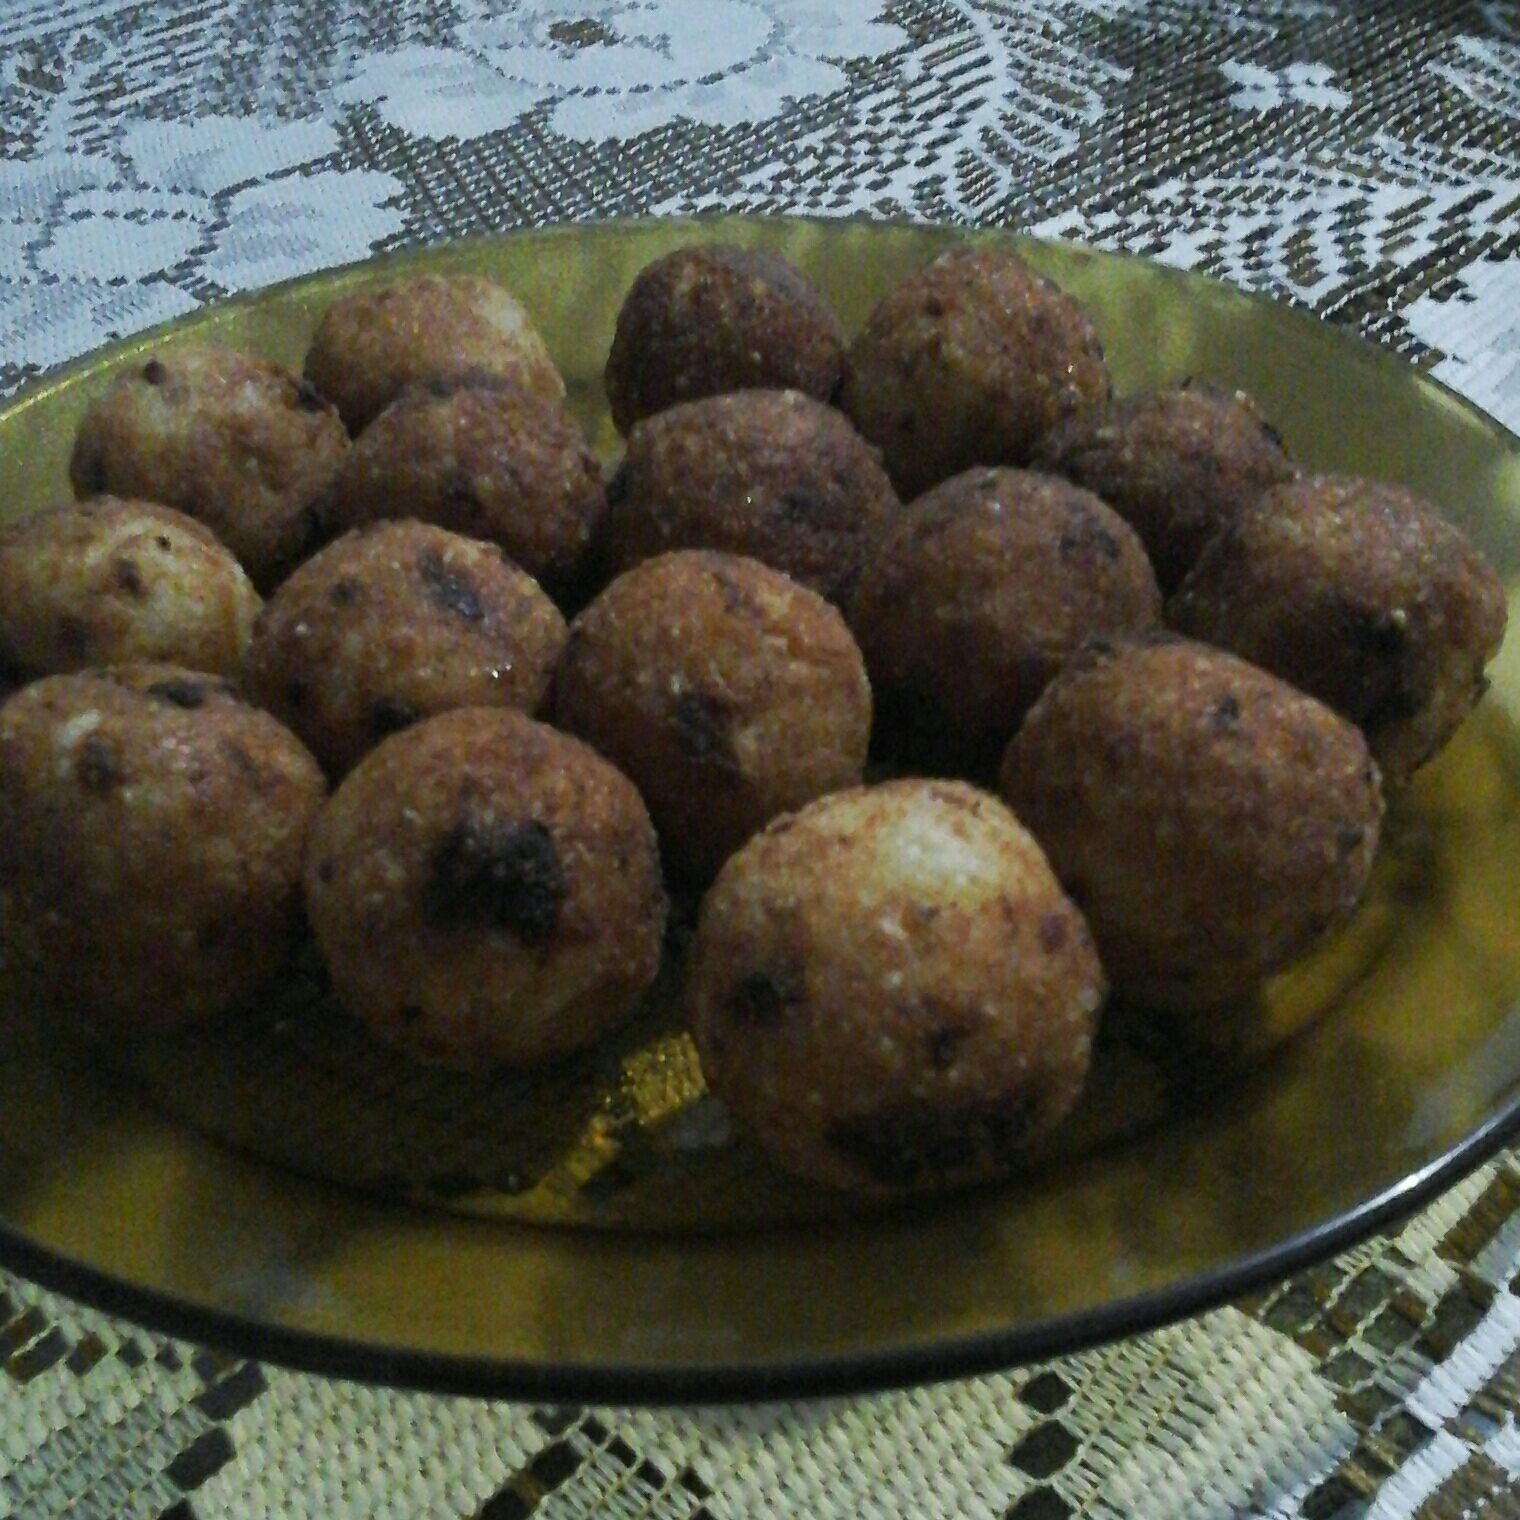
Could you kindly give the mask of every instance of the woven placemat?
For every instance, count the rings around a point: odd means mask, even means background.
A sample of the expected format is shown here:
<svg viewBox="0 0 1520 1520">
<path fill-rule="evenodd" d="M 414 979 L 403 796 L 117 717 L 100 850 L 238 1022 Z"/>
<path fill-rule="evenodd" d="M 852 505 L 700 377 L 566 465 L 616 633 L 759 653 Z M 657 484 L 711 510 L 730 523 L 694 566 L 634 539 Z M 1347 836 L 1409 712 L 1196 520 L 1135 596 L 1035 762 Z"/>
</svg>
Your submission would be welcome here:
<svg viewBox="0 0 1520 1520">
<path fill-rule="evenodd" d="M 1520 5 L 1365 0 L 833 0 L 541 0 L 532 6 L 320 0 L 17 0 L 0 11 L 0 390 L 99 343 L 231 292 L 394 247 L 567 218 L 716 208 L 893 215 L 1025 228 L 1132 250 L 1282 295 L 1399 348 L 1511 425 L 1520 428 Z M 1145 1337 L 1014 1373 L 861 1399 L 676 1412 L 532 1408 L 356 1387 L 242 1361 L 158 1337 L 0 1273 L 0 1517 L 211 1516 L 696 1516 L 1353 1517 L 1435 1520 L 1520 1514 L 1520 1164 L 1507 1155 L 1484 1168 L 1406 1226 L 1248 1302 Z"/>
</svg>

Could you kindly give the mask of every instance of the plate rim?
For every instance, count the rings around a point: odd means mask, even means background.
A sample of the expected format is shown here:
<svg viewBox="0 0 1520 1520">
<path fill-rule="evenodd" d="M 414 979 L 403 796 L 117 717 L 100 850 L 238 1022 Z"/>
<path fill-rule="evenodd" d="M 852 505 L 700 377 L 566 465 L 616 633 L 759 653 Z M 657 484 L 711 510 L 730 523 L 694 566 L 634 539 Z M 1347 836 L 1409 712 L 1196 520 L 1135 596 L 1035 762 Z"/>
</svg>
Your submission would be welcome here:
<svg viewBox="0 0 1520 1520">
<path fill-rule="evenodd" d="M 1341 1251 L 1389 1224 L 1409 1217 L 1424 1203 L 1473 1172 L 1520 1132 L 1519 1088 L 1496 1112 L 1435 1159 L 1350 1209 L 1250 1255 L 1154 1290 L 1029 1325 L 892 1348 L 769 1362 L 716 1362 L 711 1364 L 541 1363 L 428 1352 L 273 1325 L 254 1317 L 185 1301 L 72 1260 L 0 1220 L 0 1264 L 32 1282 L 141 1327 L 310 1375 L 445 1395 L 546 1402 L 682 1406 L 838 1396 L 929 1384 L 1013 1369 L 1050 1356 L 1071 1354 L 1169 1325 L 1228 1303 Z M 506 1228 L 545 1228 L 516 1222 Z"/>
<path fill-rule="evenodd" d="M 1012 1368 L 1161 1328 L 1286 1278 L 1407 1217 L 1520 1137 L 1519 1084 L 1487 1116 L 1438 1155 L 1351 1206 L 1249 1254 L 1150 1290 L 1029 1324 L 871 1350 L 762 1361 L 673 1362 L 657 1366 L 607 1360 L 551 1363 L 434 1352 L 277 1325 L 251 1315 L 197 1303 L 83 1263 L 0 1218 L 0 1264 L 24 1279 L 150 1330 L 313 1375 L 442 1394 L 523 1400 L 666 1406 L 844 1395 L 963 1378 Z M 1143 263 L 1168 282 L 1211 285 L 1220 294 L 1274 307 L 1281 318 L 1353 343 L 1367 361 L 1416 379 L 1492 430 L 1520 456 L 1520 433 L 1389 345 L 1332 321 L 1292 298 L 1073 239 L 1040 237 L 1021 230 L 855 213 L 839 217 L 710 211 L 680 216 L 607 216 L 499 229 L 462 238 L 387 250 L 232 294 L 29 375 L 0 406 L 0 414 L 20 414 L 76 375 L 129 355 L 198 318 L 291 295 L 313 281 L 402 266 L 431 254 L 465 252 L 516 238 L 720 225 L 737 221 L 818 228 L 852 224 L 1059 248 L 1108 262 Z M 505 1229 L 548 1228 L 520 1222 L 497 1222 Z"/>
</svg>

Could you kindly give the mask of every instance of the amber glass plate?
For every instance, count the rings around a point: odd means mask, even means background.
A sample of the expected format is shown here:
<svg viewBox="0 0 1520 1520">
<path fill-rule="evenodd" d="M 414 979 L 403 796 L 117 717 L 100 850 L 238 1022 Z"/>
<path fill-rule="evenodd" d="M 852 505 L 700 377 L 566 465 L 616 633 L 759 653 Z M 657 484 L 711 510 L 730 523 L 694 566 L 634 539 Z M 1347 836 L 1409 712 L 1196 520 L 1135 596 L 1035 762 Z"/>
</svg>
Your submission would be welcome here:
<svg viewBox="0 0 1520 1520">
<path fill-rule="evenodd" d="M 904 1206 L 862 1206 L 780 1177 L 731 1126 L 702 1081 L 678 1016 L 682 929 L 675 930 L 663 981 L 625 1030 L 597 1051 L 539 1072 L 474 1079 L 419 1070 L 376 1047 L 330 1003 L 315 958 L 220 1026 L 137 1044 L 98 1043 L 0 989 L 0 1257 L 21 1271 L 162 1328 L 311 1369 L 448 1389 L 589 1399 L 689 1399 L 819 1391 L 968 1372 L 1151 1326 L 1270 1280 L 1388 1221 L 1470 1168 L 1520 1127 L 1520 659 L 1511 640 L 1484 706 L 1393 812 L 1368 900 L 1348 929 L 1247 1006 L 1184 1022 L 1111 1007 L 1084 1103 L 1023 1175 L 995 1188 Z M 1029 259 L 1091 307 L 1121 390 L 1192 376 L 1253 391 L 1303 463 L 1399 480 L 1432 498 L 1483 546 L 1513 591 L 1520 579 L 1520 440 L 1397 359 L 1281 306 L 1144 262 L 1063 245 L 1021 244 Z M 328 272 L 210 309 L 34 384 L 0 414 L 0 517 L 65 497 L 67 453 L 82 408 L 113 372 L 151 348 L 210 337 L 298 364 L 321 309 L 337 294 L 415 270 L 476 269 L 499 275 L 528 305 L 566 375 L 578 415 L 609 462 L 617 450 L 599 384 L 619 299 L 642 264 L 686 239 L 778 246 L 812 274 L 852 329 L 891 282 L 963 234 L 918 226 L 728 218 L 697 223 L 633 222 L 519 234 Z"/>
</svg>

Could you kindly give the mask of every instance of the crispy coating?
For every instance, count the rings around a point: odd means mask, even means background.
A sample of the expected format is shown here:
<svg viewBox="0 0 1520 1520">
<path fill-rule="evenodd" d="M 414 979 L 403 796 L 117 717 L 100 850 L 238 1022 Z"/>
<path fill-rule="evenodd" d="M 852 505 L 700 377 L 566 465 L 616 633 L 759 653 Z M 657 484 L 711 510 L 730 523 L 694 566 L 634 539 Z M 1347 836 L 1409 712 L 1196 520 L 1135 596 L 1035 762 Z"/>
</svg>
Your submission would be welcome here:
<svg viewBox="0 0 1520 1520">
<path fill-rule="evenodd" d="M 152 503 L 103 497 L 46 510 L 0 530 L 0 664 L 22 679 L 108 665 L 160 660 L 223 675 L 236 675 L 261 601 L 238 562 L 205 526 L 177 511 Z"/>
<path fill-rule="evenodd" d="M 384 518 L 416 518 L 499 544 L 513 560 L 559 598 L 573 593 L 581 582 L 593 536 L 607 508 L 602 470 L 566 409 L 511 383 L 434 381 L 409 388 L 370 425 L 356 443 L 337 480 L 327 509 L 328 528 L 340 531 Z"/>
<path fill-rule="evenodd" d="M 707 1081 L 782 1166 L 803 1176 L 850 1189 L 878 1193 L 972 1183 L 1002 1171 L 1072 1108 L 1085 1079 L 1104 980 L 1087 926 L 1058 885 L 1037 843 L 997 799 L 959 782 L 902 781 L 837 793 L 772 823 L 728 862 L 703 903 L 688 975 L 687 1012 Z"/>
<path fill-rule="evenodd" d="M 470 275 L 428 275 L 361 291 L 332 303 L 325 312 L 305 361 L 305 377 L 323 394 L 332 398 L 349 432 L 359 433 L 408 386 L 418 382 L 488 377 L 506 380 L 550 403 L 563 400 L 565 384 L 527 313 L 508 290 L 486 277 Z"/>
<path fill-rule="evenodd" d="M 1484 668 L 1500 649 L 1507 617 L 1504 588 L 1494 570 L 1458 530 L 1403 488 L 1347 477 L 1317 476 L 1282 485 L 1241 512 L 1204 554 L 1169 605 L 1168 618 L 1180 631 L 1235 651 L 1327 703 L 1362 728 L 1390 789 L 1404 784 L 1412 773 L 1442 747 L 1488 688 Z"/>
<path fill-rule="evenodd" d="M 315 544 L 319 526 L 316 504 L 333 479 L 348 449 L 348 438 L 333 407 L 310 385 L 274 362 L 213 345 L 185 345 L 161 352 L 119 373 L 82 419 L 70 462 L 71 482 L 80 498 L 105 493 L 151 500 L 174 507 L 204 523 L 230 548 L 258 587 L 269 589 Z"/>
<path fill-rule="evenodd" d="M 973 465 L 1027 464 L 1043 434 L 1070 417 L 1097 407 L 1110 395 L 1111 384 L 1097 335 L 1081 307 L 1005 248 L 965 245 L 953 248 L 899 283 L 879 302 L 847 353 L 840 404 L 862 434 L 882 449 L 888 473 L 905 500 Z"/>
<path fill-rule="evenodd" d="M 307 859 L 308 912 L 341 1000 L 375 1035 L 418 1059 L 466 1068 L 544 1059 L 589 1043 L 624 1018 L 658 971 L 666 911 L 654 832 L 634 785 L 584 744 L 510 709 L 460 709 L 434 717 L 381 743 L 343 782 L 317 821 Z"/>
<path fill-rule="evenodd" d="M 1164 594 L 1172 593 L 1212 536 L 1257 497 L 1295 474 L 1278 435 L 1244 391 L 1226 395 L 1190 381 L 1178 387 L 1120 398 L 1098 412 L 1080 414 L 1044 437 L 1036 451 L 1036 462 L 1095 492 L 1132 525 L 1143 541 Z"/>
<path fill-rule="evenodd" d="M 170 665 L 141 664 L 46 678 L 23 689 L 0 707 L 0 936 L 8 965 L 37 997 L 139 1030 L 156 1029 L 208 1018 L 244 1002 L 281 968 L 299 938 L 303 845 L 326 788 L 313 758 L 275 719 L 243 703 L 224 680 Z"/>
<path fill-rule="evenodd" d="M 1090 637 L 1137 633 L 1158 624 L 1162 603 L 1149 565 L 1135 533 L 1096 496 L 1056 477 L 1007 468 L 971 470 L 954 477 L 909 505 L 866 562 L 851 615 L 884 721 L 914 748 L 928 746 L 946 764 L 975 766 L 991 746 L 991 762 L 1069 653 Z"/>
<path fill-rule="evenodd" d="M 253 700 L 274 713 L 304 740 L 331 775 L 345 772 L 383 738 L 435 713 L 461 707 L 509 706 L 534 712 L 543 700 L 565 640 L 565 619 L 531 577 L 507 560 L 497 547 L 418 522 L 395 521 L 353 531 L 314 556 L 280 587 L 258 620 L 247 656 L 243 685 Z"/>
<path fill-rule="evenodd" d="M 626 770 L 646 799 L 672 866 L 694 880 L 705 882 L 740 844 L 777 813 L 860 781 L 871 731 L 871 694 L 859 651 L 839 612 L 813 592 L 754 560 L 704 551 L 680 551 L 643 562 L 617 579 L 576 618 L 556 681 L 556 718 Z"/>
<path fill-rule="evenodd" d="M 1061 881 L 1087 915 L 1116 994 L 1145 1004 L 1178 1009 L 1207 1008 L 1244 994 L 1299 955 L 1355 908 L 1372 866 L 1383 810 L 1377 769 L 1356 727 L 1278 679 L 1224 652 L 1164 634 L 1145 641 L 1092 647 L 1068 663 L 1028 716 L 1006 753 L 1001 779 L 1002 794 L 1043 845 Z"/>
<path fill-rule="evenodd" d="M 822 401 L 832 395 L 839 381 L 844 344 L 837 318 L 812 283 L 789 260 L 771 250 L 712 244 L 683 247 L 650 263 L 635 279 L 620 310 L 605 372 L 605 385 L 615 426 L 624 434 L 639 420 L 692 399 L 752 388 L 794 389 Z"/>
<path fill-rule="evenodd" d="M 895 516 L 899 503 L 877 456 L 839 412 L 797 391 L 746 390 L 674 406 L 633 426 L 621 472 L 615 478 L 605 537 L 610 565 L 616 571 L 671 549 L 708 548 L 754 557 L 841 604 L 848 598 L 871 542 Z"/>
</svg>

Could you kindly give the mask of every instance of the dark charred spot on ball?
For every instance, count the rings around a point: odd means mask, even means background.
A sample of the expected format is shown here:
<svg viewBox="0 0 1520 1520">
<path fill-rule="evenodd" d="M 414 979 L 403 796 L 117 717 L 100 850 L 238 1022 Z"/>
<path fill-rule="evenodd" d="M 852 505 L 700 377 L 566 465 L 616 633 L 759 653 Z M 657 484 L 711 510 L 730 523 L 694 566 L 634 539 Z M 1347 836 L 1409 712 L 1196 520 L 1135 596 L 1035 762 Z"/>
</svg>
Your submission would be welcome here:
<svg viewBox="0 0 1520 1520">
<path fill-rule="evenodd" d="M 946 1106 L 924 1103 L 905 1104 L 836 1123 L 828 1132 L 829 1143 L 846 1161 L 874 1183 L 891 1188 L 919 1187 L 1002 1169 L 1015 1161 L 1031 1129 L 1035 1105 L 1023 1096 L 1011 1096 L 1003 1099 Z"/>
<path fill-rule="evenodd" d="M 87 790 L 100 794 L 110 793 L 125 780 L 125 772 L 117 752 L 107 741 L 95 735 L 90 735 L 81 742 L 75 766 L 75 772 L 80 782 Z"/>
<path fill-rule="evenodd" d="M 144 585 L 140 571 L 135 561 L 126 557 L 120 557 L 113 561 L 111 570 L 113 582 L 118 589 L 134 599 L 141 598 L 144 593 Z"/>
<path fill-rule="evenodd" d="M 1391 660 L 1399 658 L 1406 652 L 1408 641 L 1404 619 L 1382 609 L 1369 609 L 1347 602 L 1341 609 L 1339 620 L 1345 636 L 1357 651 L 1377 658 Z"/>
<path fill-rule="evenodd" d="M 1342 859 L 1347 858 L 1359 848 L 1365 838 L 1365 829 L 1360 825 L 1351 824 L 1342 827 L 1337 831 L 1336 842 L 1337 852 Z"/>
<path fill-rule="evenodd" d="M 223 742 L 222 749 L 233 768 L 254 791 L 263 792 L 270 788 L 270 778 L 239 740 L 230 739 Z"/>
<path fill-rule="evenodd" d="M 162 551 L 168 551 L 171 547 L 171 539 L 166 535 L 161 534 L 155 536 L 155 543 L 158 549 Z"/>
<path fill-rule="evenodd" d="M 1084 558 L 1095 554 L 1111 560 L 1118 560 L 1121 552 L 1119 541 L 1093 513 L 1082 512 L 1075 515 L 1062 533 L 1059 542 L 1060 553 L 1067 558 Z"/>
<path fill-rule="evenodd" d="M 423 714 L 415 706 L 393 698 L 381 696 L 372 703 L 370 713 L 370 725 L 372 733 L 378 737 L 384 737 L 405 730 L 418 722 Z"/>
<path fill-rule="evenodd" d="M 733 713 L 729 702 L 715 694 L 694 689 L 685 691 L 675 698 L 672 709 L 677 740 L 682 753 L 693 762 L 725 771 L 737 771 L 739 767 L 730 732 Z"/>
<path fill-rule="evenodd" d="M 157 359 L 150 359 L 142 366 L 141 375 L 146 383 L 155 387 L 161 385 L 167 377 L 167 371 L 164 365 Z"/>
<path fill-rule="evenodd" d="M 1418 713 L 1422 704 L 1418 692 L 1412 689 L 1411 652 L 1405 617 L 1382 609 L 1370 609 L 1347 602 L 1337 610 L 1336 631 L 1361 678 L 1340 705 L 1347 716 L 1362 727 L 1373 730 L 1406 720 Z"/>
<path fill-rule="evenodd" d="M 202 707 L 206 698 L 206 687 L 204 683 L 188 679 L 176 678 L 153 683 L 146 688 L 146 694 L 185 710 L 193 710 Z"/>
<path fill-rule="evenodd" d="M 355 580 L 345 577 L 335 582 L 329 589 L 328 598 L 333 605 L 341 607 L 350 607 L 358 600 L 360 588 Z"/>
<path fill-rule="evenodd" d="M 751 621 L 763 621 L 763 609 L 750 593 L 729 575 L 721 571 L 713 571 L 712 579 L 723 601 L 725 611 L 732 615 L 741 616 Z"/>
<path fill-rule="evenodd" d="M 1235 733 L 1239 729 L 1241 717 L 1241 709 L 1238 699 L 1232 694 L 1228 693 L 1218 699 L 1210 709 L 1207 720 L 1210 730 L 1216 734 L 1222 735 Z"/>
<path fill-rule="evenodd" d="M 733 985 L 726 1003 L 727 1010 L 736 1021 L 751 1026 L 764 1027 L 776 1024 L 787 1008 L 801 1002 L 804 997 L 803 979 L 799 968 L 791 964 L 757 969 L 744 976 Z"/>
<path fill-rule="evenodd" d="M 314 413 L 323 413 L 329 409 L 328 402 L 309 380 L 302 378 L 295 382 L 295 402 L 299 409 Z"/>
<path fill-rule="evenodd" d="M 525 944 L 543 944 L 554 934 L 568 890 L 564 870 L 549 830 L 538 820 L 505 820 L 465 816 L 443 838 L 434 851 L 423 906 L 423 917 L 430 926 L 445 929 L 489 925 L 505 928 Z"/>
<path fill-rule="evenodd" d="M 803 487 L 793 487 L 782 491 L 777 498 L 777 514 L 783 521 L 794 524 L 807 524 L 815 521 L 824 513 L 825 505 L 817 493 Z"/>
<path fill-rule="evenodd" d="M 931 1031 L 928 1038 L 928 1058 L 931 1066 L 937 1070 L 944 1070 L 952 1064 L 956 1050 L 972 1032 L 965 1025 L 943 1025 Z"/>
<path fill-rule="evenodd" d="M 1066 917 L 1059 913 L 1052 912 L 1044 915 L 1040 918 L 1037 931 L 1040 945 L 1047 953 L 1054 953 L 1060 950 L 1067 942 L 1069 927 Z"/>
<path fill-rule="evenodd" d="M 419 555 L 416 563 L 418 572 L 426 586 L 431 600 L 442 609 L 467 621 L 475 622 L 484 619 L 484 609 L 477 590 L 467 576 L 449 567 L 437 552 L 428 549 Z"/>
</svg>

